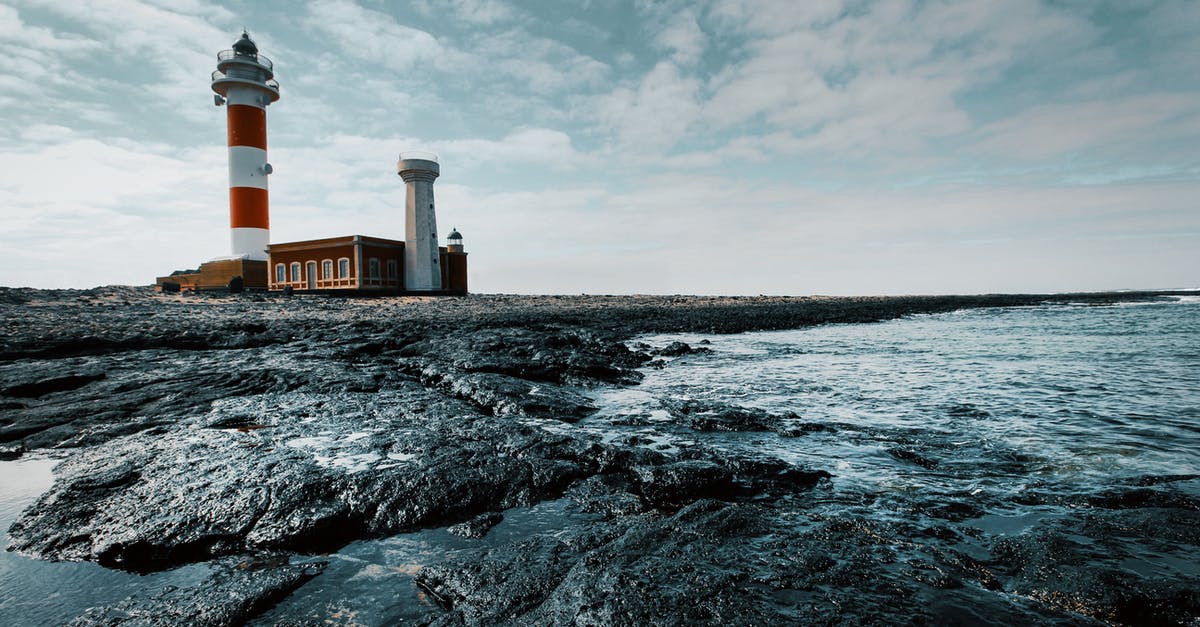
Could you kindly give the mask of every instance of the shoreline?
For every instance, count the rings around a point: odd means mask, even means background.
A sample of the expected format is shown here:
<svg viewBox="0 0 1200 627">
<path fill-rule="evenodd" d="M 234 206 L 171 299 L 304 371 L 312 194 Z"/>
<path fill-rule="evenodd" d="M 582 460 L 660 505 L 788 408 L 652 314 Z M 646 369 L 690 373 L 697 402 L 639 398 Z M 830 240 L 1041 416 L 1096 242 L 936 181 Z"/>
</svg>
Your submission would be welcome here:
<svg viewBox="0 0 1200 627">
<path fill-rule="evenodd" d="M 679 455 L 571 434 L 569 426 L 596 411 L 584 390 L 602 385 L 631 386 L 664 358 L 703 347 L 628 345 L 638 335 L 686 332 L 712 334 L 791 329 L 827 323 L 871 322 L 969 308 L 1081 303 L 1100 305 L 1195 294 L 1163 292 L 1033 295 L 859 297 L 490 296 L 442 299 L 160 295 L 147 288 L 105 288 L 77 292 L 0 292 L 0 311 L 16 323 L 0 331 L 0 455 L 11 460 L 28 451 L 53 449 L 67 454 L 51 487 L 9 530 L 13 549 L 38 559 L 88 561 L 131 572 L 158 572 L 191 563 L 210 563 L 215 574 L 204 585 L 158 596 L 131 598 L 88 614 L 96 621 L 172 607 L 214 612 L 221 594 L 239 594 L 225 622 L 246 622 L 321 573 L 324 563 L 290 558 L 328 553 L 355 541 L 426 529 L 453 528 L 485 536 L 506 510 L 562 499 L 597 521 L 568 530 L 568 544 L 536 536 L 467 560 L 427 564 L 412 576 L 420 590 L 439 601 L 428 609 L 430 622 L 490 622 L 511 616 L 558 621 L 595 603 L 599 622 L 634 622 L 669 607 L 683 620 L 780 620 L 779 609 L 747 589 L 712 587 L 751 544 L 806 539 L 766 531 L 809 493 L 826 489 L 834 468 L 798 467 L 765 457 L 745 458 L 702 445 Z M 702 424 L 686 405 L 674 410 L 697 431 L 752 430 L 794 439 L 829 427 L 734 407 L 705 412 Z M 588 560 L 623 562 L 618 546 L 693 565 L 700 574 L 679 584 L 674 573 L 646 563 L 634 569 L 646 596 L 630 600 L 602 583 L 615 573 Z M 885 609 L 897 615 L 921 616 L 921 608 L 881 587 L 863 598 L 860 619 Z M 868 540 L 859 527 L 830 528 L 824 540 L 807 538 L 835 555 Z M 957 557 L 940 564 L 973 587 L 998 585 L 988 569 Z M 552 602 L 544 587 L 550 579 L 573 592 Z M 671 590 L 680 584 L 689 596 L 711 600 L 693 607 Z M 729 537 L 706 536 L 706 529 L 727 529 Z M 539 420 L 568 428 L 543 429 Z M 1020 616 L 1047 618 L 1040 609 Z"/>
</svg>

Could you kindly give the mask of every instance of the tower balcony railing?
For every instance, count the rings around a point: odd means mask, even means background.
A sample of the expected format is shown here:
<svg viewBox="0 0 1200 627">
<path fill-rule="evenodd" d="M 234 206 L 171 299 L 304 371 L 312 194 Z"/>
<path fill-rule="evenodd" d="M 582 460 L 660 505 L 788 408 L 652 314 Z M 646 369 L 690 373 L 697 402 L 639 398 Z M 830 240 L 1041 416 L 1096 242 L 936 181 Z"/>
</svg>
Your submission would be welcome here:
<svg viewBox="0 0 1200 627">
<path fill-rule="evenodd" d="M 220 70 L 216 70 L 211 73 L 211 78 L 213 82 L 221 80 L 229 79 L 254 83 L 254 82 L 258 82 L 252 79 L 243 78 L 234 76 L 230 76 Z M 273 79 L 269 79 L 260 84 L 265 84 L 265 86 L 277 92 L 279 91 L 279 83 Z"/>
<path fill-rule="evenodd" d="M 426 160 L 434 162 L 438 162 L 438 156 L 434 153 L 422 151 L 404 151 L 399 154 L 399 160 L 403 161 L 406 160 L 413 160 L 417 159 Z"/>
<path fill-rule="evenodd" d="M 238 55 L 235 50 L 229 49 L 221 51 L 217 55 L 218 61 L 222 61 L 236 59 L 248 61 L 257 63 L 273 71 L 273 62 L 268 58 L 262 55 Z"/>
</svg>

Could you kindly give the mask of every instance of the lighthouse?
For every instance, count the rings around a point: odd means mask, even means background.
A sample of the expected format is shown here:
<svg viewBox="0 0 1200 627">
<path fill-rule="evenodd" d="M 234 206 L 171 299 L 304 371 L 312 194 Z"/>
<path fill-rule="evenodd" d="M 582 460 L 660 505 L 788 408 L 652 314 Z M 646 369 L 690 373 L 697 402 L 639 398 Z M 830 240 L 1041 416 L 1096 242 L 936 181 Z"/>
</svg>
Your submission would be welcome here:
<svg viewBox="0 0 1200 627">
<path fill-rule="evenodd" d="M 397 170 L 406 185 L 405 207 L 406 227 L 404 274 L 404 289 L 412 291 L 437 291 L 442 289 L 442 275 L 439 242 L 437 235 L 433 185 L 440 172 L 437 156 L 430 153 L 410 151 L 400 153 Z"/>
<path fill-rule="evenodd" d="M 359 235 L 269 243 L 268 179 L 273 167 L 267 162 L 266 107 L 280 98 L 272 61 L 258 53 L 258 47 L 245 31 L 229 50 L 219 52 L 211 85 L 216 106 L 227 105 L 228 163 L 232 254 L 201 263 L 197 270 L 178 270 L 155 280 L 163 292 L 225 290 L 232 293 L 247 290 L 340 293 L 418 293 L 430 295 L 467 295 L 467 257 L 460 232 L 452 230 L 444 247 L 439 247 L 432 185 L 440 173 L 437 155 L 421 152 L 401 152 L 396 171 L 406 184 L 405 214 L 406 240 Z"/>
<path fill-rule="evenodd" d="M 230 48 L 217 54 L 217 69 L 211 74 L 215 105 L 226 105 L 227 119 L 231 245 L 232 257 L 266 261 L 269 239 L 268 178 L 273 169 L 267 160 L 266 107 L 280 98 L 278 83 L 273 79 L 273 61 L 259 54 L 256 45 L 244 30 L 241 36 Z"/>
</svg>

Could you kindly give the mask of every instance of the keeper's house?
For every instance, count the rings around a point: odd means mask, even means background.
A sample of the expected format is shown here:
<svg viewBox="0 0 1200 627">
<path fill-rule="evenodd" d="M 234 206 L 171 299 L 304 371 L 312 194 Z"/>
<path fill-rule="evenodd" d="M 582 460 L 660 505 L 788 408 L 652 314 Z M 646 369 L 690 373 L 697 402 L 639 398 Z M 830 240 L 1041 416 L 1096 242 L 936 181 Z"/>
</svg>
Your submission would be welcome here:
<svg viewBox="0 0 1200 627">
<path fill-rule="evenodd" d="M 271 244 L 267 248 L 269 258 L 268 289 L 274 291 L 290 288 L 298 292 L 318 292 L 340 290 L 387 293 L 421 292 L 405 288 L 405 241 L 360 235 Z M 455 230 L 448 236 L 446 247 L 438 247 L 440 288 L 429 291 L 444 294 L 467 294 L 467 261 L 460 234 Z"/>
</svg>

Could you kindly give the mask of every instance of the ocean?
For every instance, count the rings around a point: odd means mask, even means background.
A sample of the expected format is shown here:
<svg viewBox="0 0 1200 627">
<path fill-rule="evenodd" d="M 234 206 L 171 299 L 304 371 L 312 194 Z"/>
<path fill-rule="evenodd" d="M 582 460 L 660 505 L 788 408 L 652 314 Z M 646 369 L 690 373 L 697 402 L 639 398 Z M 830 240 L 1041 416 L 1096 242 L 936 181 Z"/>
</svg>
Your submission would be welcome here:
<svg viewBox="0 0 1200 627">
<path fill-rule="evenodd" d="M 1003 541 L 1044 530 L 1087 529 L 1089 508 L 1121 508 L 1103 500 L 1116 487 L 1126 500 L 1140 486 L 1167 486 L 1183 503 L 1200 503 L 1200 296 L 1150 302 L 1100 306 L 1060 305 L 965 310 L 868 324 L 834 324 L 793 330 L 722 335 L 684 334 L 644 336 L 632 341 L 658 348 L 682 341 L 694 350 L 645 367 L 640 384 L 588 390 L 599 411 L 575 424 L 529 419 L 529 424 L 551 431 L 586 432 L 601 440 L 618 440 L 677 456 L 705 447 L 752 457 L 770 457 L 833 475 L 794 508 L 810 521 L 844 518 L 876 520 L 898 534 L 897 551 L 915 562 L 952 551 L 986 563 Z M 321 619 L 344 609 L 361 625 L 419 619 L 431 607 L 411 580 L 419 566 L 473 547 L 475 542 L 435 529 L 350 544 L 329 557 L 330 568 L 258 621 Z M 7 553 L 0 555 L 0 624 L 61 623 L 93 605 L 109 604 L 168 585 L 195 585 L 208 571 L 202 563 L 144 577 L 84 564 L 48 564 Z M 1195 543 L 1144 531 L 1066 534 L 1104 555 L 1103 572 L 1193 585 L 1200 580 L 1200 550 Z M 938 622 L 1004 622 L 1005 611 L 988 614 L 987 603 L 1054 604 L 1031 593 L 966 587 L 925 599 Z M 590 522 L 590 516 L 572 511 L 564 499 L 510 511 L 482 542 L 497 545 Z M 49 484 L 51 460 L 34 456 L 0 464 L 0 523 L 5 528 Z M 772 428 L 698 430 L 686 418 L 730 411 L 770 418 Z M 1077 570 L 1085 575 L 1094 564 L 1080 563 Z"/>
</svg>

